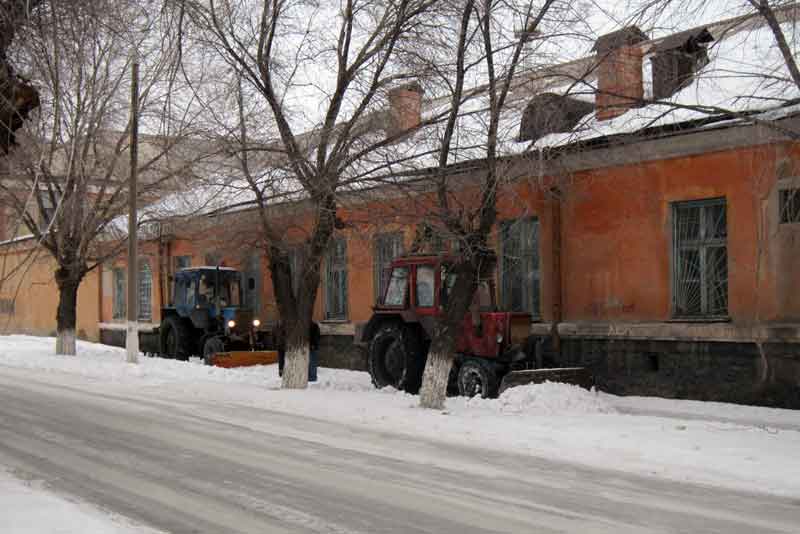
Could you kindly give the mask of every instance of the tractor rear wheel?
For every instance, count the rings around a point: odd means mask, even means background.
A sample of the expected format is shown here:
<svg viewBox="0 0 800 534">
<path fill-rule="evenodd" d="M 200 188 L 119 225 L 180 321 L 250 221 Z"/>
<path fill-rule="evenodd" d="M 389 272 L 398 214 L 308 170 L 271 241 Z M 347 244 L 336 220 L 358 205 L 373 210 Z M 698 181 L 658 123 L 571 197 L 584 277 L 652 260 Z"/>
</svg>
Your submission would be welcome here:
<svg viewBox="0 0 800 534">
<path fill-rule="evenodd" d="M 424 363 L 421 347 L 421 343 L 418 337 L 411 329 L 398 324 L 392 323 L 381 328 L 372 339 L 369 349 L 368 364 L 369 371 L 373 384 L 379 388 L 390 386 L 412 393 L 417 393 L 420 388 Z"/>
<path fill-rule="evenodd" d="M 479 396 L 483 398 L 492 398 L 497 396 L 499 383 L 494 365 L 490 362 L 476 358 L 471 358 L 464 361 L 458 373 L 458 377 L 457 381 L 459 394 L 463 396 L 470 397 Z"/>
<path fill-rule="evenodd" d="M 219 337 L 208 337 L 203 344 L 203 360 L 206 365 L 213 365 L 213 356 L 218 353 L 225 351 L 225 346 L 223 340 Z"/>
<path fill-rule="evenodd" d="M 186 325 L 178 317 L 170 316 L 165 319 L 160 329 L 161 333 L 161 353 L 167 357 L 172 359 L 187 360 L 191 354 L 190 332 Z"/>
</svg>

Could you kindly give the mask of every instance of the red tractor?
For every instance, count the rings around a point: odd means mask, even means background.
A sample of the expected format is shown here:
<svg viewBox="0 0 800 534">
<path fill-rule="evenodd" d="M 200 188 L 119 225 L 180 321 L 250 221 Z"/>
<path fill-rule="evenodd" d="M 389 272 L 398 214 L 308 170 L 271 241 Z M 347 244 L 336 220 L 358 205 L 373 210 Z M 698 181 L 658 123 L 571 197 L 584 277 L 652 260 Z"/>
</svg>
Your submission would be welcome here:
<svg viewBox="0 0 800 534">
<path fill-rule="evenodd" d="M 368 345 L 368 367 L 374 385 L 379 388 L 392 386 L 415 394 L 420 388 L 428 347 L 437 321 L 455 281 L 455 275 L 449 271 L 454 258 L 436 255 L 414 255 L 395 259 L 392 263 L 385 291 L 371 318 L 358 337 L 359 342 Z M 584 368 L 546 369 L 555 365 L 556 359 L 549 338 L 530 336 L 531 314 L 499 311 L 496 306 L 494 280 L 485 280 L 479 284 L 471 309 L 462 321 L 457 341 L 457 356 L 451 371 L 448 391 L 466 396 L 496 397 L 505 387 L 548 380 L 573 383 L 590 388 L 592 381 L 591 374 Z"/>
</svg>

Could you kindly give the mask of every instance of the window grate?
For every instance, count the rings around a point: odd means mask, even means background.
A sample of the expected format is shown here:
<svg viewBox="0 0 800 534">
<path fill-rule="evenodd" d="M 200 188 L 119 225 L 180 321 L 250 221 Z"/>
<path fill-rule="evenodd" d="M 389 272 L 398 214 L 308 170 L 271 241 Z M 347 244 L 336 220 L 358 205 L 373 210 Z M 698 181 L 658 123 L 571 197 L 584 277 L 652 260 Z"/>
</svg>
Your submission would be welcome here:
<svg viewBox="0 0 800 534">
<path fill-rule="evenodd" d="M 336 238 L 332 240 L 327 256 L 326 297 L 326 319 L 333 320 L 347 320 L 347 252 L 346 241 L 341 238 Z"/>
<path fill-rule="evenodd" d="M 144 262 L 140 266 L 138 284 L 138 319 L 142 321 L 150 321 L 152 317 L 152 302 L 151 298 L 152 292 L 152 273 L 148 263 Z"/>
<path fill-rule="evenodd" d="M 722 316 L 727 315 L 728 308 L 727 212 L 725 199 L 713 199 L 710 200 L 673 203 L 673 306 L 675 315 L 685 317 Z"/>
<path fill-rule="evenodd" d="M 113 268 L 113 319 L 124 319 L 126 315 L 126 297 L 125 270 L 121 268 Z"/>
<path fill-rule="evenodd" d="M 530 313 L 534 316 L 538 316 L 540 312 L 539 221 L 535 218 L 526 218 L 502 223 L 500 230 L 500 237 L 502 250 L 501 267 L 502 301 L 505 310 Z"/>
<path fill-rule="evenodd" d="M 779 190 L 780 223 L 800 223 L 800 188 L 795 188 L 791 189 Z"/>
</svg>

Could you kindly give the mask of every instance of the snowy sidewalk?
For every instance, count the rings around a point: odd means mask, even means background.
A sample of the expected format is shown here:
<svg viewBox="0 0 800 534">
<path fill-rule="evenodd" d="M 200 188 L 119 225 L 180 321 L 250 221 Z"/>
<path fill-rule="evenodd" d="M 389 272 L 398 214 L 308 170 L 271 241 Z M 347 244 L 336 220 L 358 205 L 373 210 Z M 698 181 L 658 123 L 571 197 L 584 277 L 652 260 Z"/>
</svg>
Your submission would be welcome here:
<svg viewBox="0 0 800 534">
<path fill-rule="evenodd" d="M 789 496 L 800 496 L 800 431 L 800 412 L 726 404 L 637 397 L 623 398 L 556 383 L 510 389 L 498 400 L 449 398 L 445 412 L 418 409 L 417 398 L 392 390 L 374 390 L 366 373 L 320 368 L 320 381 L 304 391 L 282 391 L 275 366 L 234 369 L 211 368 L 197 363 L 143 358 L 137 366 L 125 363 L 124 349 L 79 342 L 77 358 L 53 356 L 54 339 L 19 336 L 0 336 L 0 374 L 6 366 L 37 380 L 85 385 L 110 394 L 151 398 L 181 406 L 210 402 L 230 408 L 226 415 L 233 422 L 254 428 L 269 424 L 269 411 L 302 415 L 338 424 L 497 451 L 504 451 L 646 476 Z M 247 412 L 247 416 L 237 416 L 237 405 Z"/>
<path fill-rule="evenodd" d="M 0 531 L 4 534 L 158 534 L 155 530 L 134 524 L 126 518 L 99 510 L 89 504 L 64 498 L 47 490 L 38 482 L 19 479 L 8 472 L 0 464 Z"/>
</svg>

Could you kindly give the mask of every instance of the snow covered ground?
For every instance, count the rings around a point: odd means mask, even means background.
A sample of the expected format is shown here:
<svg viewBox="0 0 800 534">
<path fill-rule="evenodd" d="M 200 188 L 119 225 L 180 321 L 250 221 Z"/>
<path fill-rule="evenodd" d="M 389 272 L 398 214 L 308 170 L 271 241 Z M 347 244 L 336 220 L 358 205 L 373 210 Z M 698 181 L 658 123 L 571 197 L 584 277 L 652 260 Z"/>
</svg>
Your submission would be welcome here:
<svg viewBox="0 0 800 534">
<path fill-rule="evenodd" d="M 9 534 L 156 534 L 157 531 L 133 523 L 126 518 L 97 509 L 89 504 L 67 499 L 50 492 L 36 481 L 18 479 L 0 466 L 0 522 L 0 533 Z"/>
<path fill-rule="evenodd" d="M 514 388 L 495 400 L 449 398 L 445 412 L 421 410 L 415 397 L 389 389 L 374 390 L 366 373 L 320 368 L 320 380 L 305 391 L 282 391 L 275 366 L 234 369 L 210 368 L 199 363 L 143 358 L 138 365 L 125 363 L 125 350 L 79 341 L 77 358 L 53 356 L 54 339 L 6 335 L 0 338 L 0 374 L 4 366 L 31 370 L 48 381 L 68 382 L 78 380 L 119 394 L 155 397 L 177 402 L 201 399 L 231 406 L 231 420 L 237 418 L 235 407 L 248 407 L 247 414 L 234 422 L 255 428 L 269 424 L 268 410 L 314 417 L 318 419 L 487 449 L 500 450 L 648 476 L 788 496 L 800 496 L 800 412 L 747 406 L 639 397 L 619 397 L 560 384 L 546 384 Z M 263 419 L 253 418 L 253 409 L 265 410 Z"/>
</svg>

